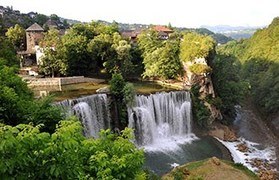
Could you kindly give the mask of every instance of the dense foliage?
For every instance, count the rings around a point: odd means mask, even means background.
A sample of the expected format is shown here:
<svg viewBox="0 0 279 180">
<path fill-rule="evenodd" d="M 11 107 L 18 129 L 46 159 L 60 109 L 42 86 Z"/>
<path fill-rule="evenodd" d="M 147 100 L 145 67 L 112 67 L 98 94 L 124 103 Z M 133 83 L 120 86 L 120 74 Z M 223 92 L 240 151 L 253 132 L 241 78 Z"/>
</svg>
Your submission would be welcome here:
<svg viewBox="0 0 279 180">
<path fill-rule="evenodd" d="M 194 33 L 186 33 L 183 37 L 180 47 L 180 60 L 184 62 L 191 61 L 191 62 L 195 60 L 195 58 L 205 58 L 209 56 L 211 51 L 214 51 L 215 45 L 215 41 L 209 36 L 201 35 Z"/>
<path fill-rule="evenodd" d="M 249 83 L 251 94 L 254 100 L 259 107 L 266 113 L 273 113 L 278 112 L 279 106 L 279 101 L 275 101 L 278 99 L 279 85 L 279 81 L 278 76 L 279 70 L 278 66 L 279 62 L 279 19 L 277 16 L 273 21 L 268 27 L 258 30 L 251 38 L 246 40 L 236 41 L 231 42 L 226 45 L 219 48 L 218 53 L 236 57 L 235 58 L 241 62 L 242 66 L 240 73 L 241 75 L 241 79 Z"/>
<path fill-rule="evenodd" d="M 125 129 L 118 137 L 109 130 L 101 131 L 99 139 L 86 139 L 82 134 L 82 127 L 79 121 L 72 119 L 65 121 L 61 121 L 54 134 L 40 132 L 40 126 L 36 126 L 20 124 L 14 127 L 5 125 L 0 125 L 0 176 L 5 179 L 15 178 L 16 179 L 24 179 L 28 177 L 28 179 L 134 179 L 141 171 L 143 163 L 143 151 L 136 148 L 130 141 L 132 137 L 132 133 L 130 129 Z"/>
<path fill-rule="evenodd" d="M 26 47 L 24 46 L 25 42 L 25 29 L 19 25 L 17 24 L 13 27 L 11 27 L 7 30 L 6 35 L 8 38 L 17 49 L 18 50 L 22 50 Z"/>
<path fill-rule="evenodd" d="M 198 64 L 194 64 L 189 67 L 189 70 L 195 74 L 199 74 L 198 75 L 206 73 L 210 73 L 212 70 L 212 68 L 205 64 L 197 63 Z"/>
<path fill-rule="evenodd" d="M 0 122 L 5 124 L 12 125 L 16 125 L 22 123 L 27 123 L 32 122 L 35 124 L 46 124 L 43 128 L 44 131 L 53 132 L 55 128 L 57 122 L 62 119 L 62 114 L 61 116 L 60 110 L 51 105 L 51 101 L 49 98 L 34 100 L 33 93 L 28 88 L 26 83 L 22 81 L 20 77 L 15 74 L 15 69 L 4 65 L 0 65 Z"/>
<path fill-rule="evenodd" d="M 17 60 L 16 55 L 12 47 L 8 41 L 4 37 L 0 37 L 0 40 L 4 43 L 0 44 L 4 48 L 0 50 L 0 122 L 9 125 L 16 125 L 22 123 L 33 123 L 36 125 L 42 123 L 46 125 L 42 128 L 43 131 L 52 132 L 54 131 L 57 122 L 62 119 L 62 114 L 61 116 L 60 110 L 51 105 L 51 99 L 47 98 L 35 100 L 32 92 L 27 86 L 26 82 L 22 81 L 21 77 L 17 76 L 17 68 L 12 67 L 17 65 Z"/>
<path fill-rule="evenodd" d="M 143 151 L 136 148 L 131 141 L 133 132 L 129 129 L 126 129 L 119 134 L 112 134 L 110 130 L 100 131 L 100 139 L 88 139 L 83 136 L 81 123 L 75 119 L 69 119 L 62 122 L 62 114 L 60 110 L 52 104 L 51 98 L 34 99 L 33 93 L 28 89 L 27 85 L 17 74 L 17 69 L 9 66 L 15 65 L 17 59 L 9 41 L 1 37 L 1 43 L 0 60 L 0 177 L 3 179 L 104 179 L 145 179 L 145 173 L 141 171 L 144 159 Z M 50 30 L 46 35 L 42 45 L 46 51 L 51 50 L 54 52 L 45 53 L 47 58 L 55 55 L 61 42 L 55 31 Z M 133 92 L 130 85 L 126 85 L 121 75 L 121 77 L 124 83 L 122 87 L 121 92 L 128 95 Z M 120 56 L 122 51 L 122 45 L 119 49 Z M 42 61 L 47 63 L 48 58 Z"/>
<path fill-rule="evenodd" d="M 16 51 L 14 46 L 13 45 L 7 38 L 3 37 L 0 36 L 0 65 L 14 66 L 18 67 L 19 65 L 19 61 L 17 57 L 16 56 Z"/>
<path fill-rule="evenodd" d="M 62 75 L 66 75 L 67 69 L 67 62 L 66 60 L 61 38 L 59 35 L 59 31 L 55 29 L 50 29 L 49 31 L 44 34 L 44 37 L 40 44 L 41 50 L 42 50 L 44 54 L 42 58 L 40 60 L 39 66 L 40 72 L 45 74 L 46 75 L 50 75 L 53 77 L 61 74 Z"/>
<path fill-rule="evenodd" d="M 136 48 L 132 47 L 129 41 L 124 40 L 118 32 L 117 26 L 113 25 L 105 25 L 101 23 L 92 21 L 94 22 L 86 24 L 76 24 L 70 28 L 66 34 L 62 38 L 57 30 L 51 29 L 46 33 L 44 38 L 40 44 L 45 55 L 42 59 L 41 68 L 41 72 L 46 75 L 56 76 L 61 74 L 64 75 L 83 75 L 87 76 L 96 75 L 100 75 L 100 73 L 107 73 L 111 75 L 116 69 L 121 72 L 125 78 L 131 77 L 134 73 L 135 68 L 142 62 L 136 58 L 141 57 L 135 52 Z"/>
<path fill-rule="evenodd" d="M 231 56 L 224 55 L 218 54 L 213 61 L 213 72 L 212 77 L 216 93 L 221 100 L 222 102 L 218 104 L 217 105 L 217 106 L 221 111 L 223 115 L 225 121 L 228 122 L 233 118 L 235 117 L 235 105 L 239 104 L 239 103 L 242 99 L 246 93 L 248 88 L 247 83 L 241 80 L 240 75 L 241 64 L 240 63 L 235 57 Z"/>
<path fill-rule="evenodd" d="M 200 99 L 200 95 L 199 91 L 200 87 L 196 85 L 197 86 L 192 86 L 190 90 L 191 94 L 191 97 L 193 105 L 193 111 L 194 119 L 200 127 L 204 127 L 202 128 L 208 127 L 208 121 L 210 117 L 210 113 L 209 109 L 205 106 L 205 104 L 204 100 Z"/>
<path fill-rule="evenodd" d="M 111 106 L 112 110 L 113 108 L 115 113 L 115 121 L 119 124 L 116 124 L 116 127 L 122 129 L 128 125 L 128 121 L 127 106 L 131 105 L 134 103 L 135 91 L 134 86 L 130 83 L 125 82 L 125 81 L 121 73 L 115 72 L 112 76 L 110 83 L 109 81 L 110 87 L 110 91 L 112 94 L 113 102 Z"/>
<path fill-rule="evenodd" d="M 143 75 L 145 77 L 155 77 L 165 79 L 172 79 L 178 77 L 182 72 L 182 65 L 179 58 L 180 38 L 179 34 L 173 34 L 169 39 L 165 40 L 160 39 L 157 31 L 151 30 L 147 30 L 139 35 L 138 40 L 139 47 L 142 51 L 143 61 L 145 71 Z"/>
</svg>

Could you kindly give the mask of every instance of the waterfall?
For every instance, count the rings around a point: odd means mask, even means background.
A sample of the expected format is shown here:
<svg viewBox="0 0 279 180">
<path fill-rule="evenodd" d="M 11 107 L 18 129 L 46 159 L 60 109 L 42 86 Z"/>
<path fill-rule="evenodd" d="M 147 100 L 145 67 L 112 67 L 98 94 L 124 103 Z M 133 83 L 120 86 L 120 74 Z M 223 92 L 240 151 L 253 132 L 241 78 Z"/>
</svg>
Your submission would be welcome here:
<svg viewBox="0 0 279 180">
<path fill-rule="evenodd" d="M 143 146 L 146 148 L 150 147 L 155 148 L 162 148 L 162 146 L 174 147 L 173 143 L 183 143 L 187 141 L 193 140 L 195 136 L 191 132 L 191 101 L 190 94 L 185 91 L 176 91 L 178 92 L 163 93 L 159 93 L 148 96 L 140 95 L 136 97 L 135 107 L 128 108 L 129 122 L 129 127 L 134 128 L 135 138 L 135 143 L 139 146 Z"/>
<path fill-rule="evenodd" d="M 80 98 L 69 100 L 67 100 L 56 103 L 57 106 L 61 107 L 66 117 L 68 117 L 72 115 L 76 115 L 80 120 L 82 122 L 85 136 L 90 137 L 98 137 L 98 134 L 101 129 L 105 129 L 110 128 L 110 116 L 108 104 L 107 95 L 105 94 L 96 94 L 94 95 L 88 96 Z"/>
</svg>

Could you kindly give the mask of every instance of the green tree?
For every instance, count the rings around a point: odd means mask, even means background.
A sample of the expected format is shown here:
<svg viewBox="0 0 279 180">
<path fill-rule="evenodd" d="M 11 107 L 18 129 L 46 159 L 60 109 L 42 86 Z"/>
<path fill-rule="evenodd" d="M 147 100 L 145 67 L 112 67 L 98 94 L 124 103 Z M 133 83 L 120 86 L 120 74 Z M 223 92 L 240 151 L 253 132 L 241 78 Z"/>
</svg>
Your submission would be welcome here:
<svg viewBox="0 0 279 180">
<path fill-rule="evenodd" d="M 112 102 L 111 107 L 115 113 L 114 112 L 115 118 L 115 125 L 117 128 L 124 129 L 128 124 L 127 104 L 126 103 L 129 98 L 131 101 L 131 94 L 133 90 L 131 86 L 125 86 L 127 85 L 121 73 L 116 71 L 113 74 L 111 79 L 109 83 L 110 85 L 110 92 L 111 92 L 113 96 L 111 97 L 113 98 Z M 125 96 L 126 94 L 126 98 Z"/>
<path fill-rule="evenodd" d="M 15 69 L 4 65 L 0 65 L 0 122 L 5 124 L 14 126 L 21 123 L 29 123 L 31 122 L 37 125 L 42 123 L 47 126 L 42 129 L 49 132 L 53 132 L 55 128 L 57 122 L 63 118 L 59 109 L 51 105 L 51 99 L 45 98 L 47 99 L 34 100 L 33 94 L 30 89 L 28 89 L 27 85 L 19 76 L 15 74 Z"/>
<path fill-rule="evenodd" d="M 115 50 L 117 54 L 117 59 L 113 62 L 107 64 L 111 64 L 112 68 L 109 69 L 119 69 L 123 76 L 126 77 L 132 72 L 133 72 L 134 68 L 134 67 L 131 61 L 131 55 L 130 53 L 131 49 L 131 45 L 125 40 L 119 40 L 119 41 L 114 43 L 112 46 Z M 112 72 L 111 70 L 110 72 Z"/>
<path fill-rule="evenodd" d="M 17 50 L 21 50 L 24 49 L 25 45 L 24 46 L 25 42 L 25 29 L 19 25 L 17 23 L 14 27 L 10 27 L 6 33 L 6 35 L 8 38 L 17 49 Z"/>
<path fill-rule="evenodd" d="M 218 107 L 221 111 L 226 121 L 229 122 L 234 119 L 235 115 L 235 105 L 237 105 L 247 92 L 247 83 L 241 81 L 240 76 L 241 65 L 239 61 L 234 57 L 220 54 L 218 54 L 213 61 L 213 69 L 212 78 L 214 85 L 215 91 L 218 96 L 221 100 L 222 102 L 220 103 Z"/>
<path fill-rule="evenodd" d="M 251 38 L 245 40 L 235 41 L 230 42 L 223 46 L 218 47 L 217 53 L 235 57 L 242 64 L 241 71 L 239 72 L 241 80 L 245 81 L 249 84 L 250 88 L 250 95 L 257 106 L 268 116 L 273 113 L 279 111 L 278 101 L 274 101 L 278 95 L 278 83 L 277 79 L 278 75 L 279 53 L 279 35 L 279 19 L 277 16 L 268 27 L 261 29 L 257 30 Z"/>
<path fill-rule="evenodd" d="M 36 23 L 37 23 L 42 26 L 48 21 L 49 17 L 45 16 L 47 15 L 41 14 L 37 14 L 34 19 Z"/>
<path fill-rule="evenodd" d="M 131 83 L 126 83 L 122 91 L 124 96 L 124 101 L 126 105 L 131 107 L 133 106 L 135 102 L 135 98 L 136 94 L 134 85 Z"/>
<path fill-rule="evenodd" d="M 41 59 L 40 66 L 40 72 L 42 72 L 46 75 L 51 75 L 52 78 L 56 77 L 54 76 L 66 75 L 67 71 L 67 63 L 63 53 L 58 47 L 55 49 L 48 47 L 46 48 L 44 48 L 44 55 Z"/>
<path fill-rule="evenodd" d="M 182 62 L 193 61 L 196 59 L 194 58 L 205 58 L 211 54 L 209 53 L 215 49 L 215 43 L 213 39 L 209 36 L 201 35 L 194 33 L 186 33 L 183 37 L 180 47 L 180 58 Z"/>
<path fill-rule="evenodd" d="M 68 63 L 68 67 L 67 74 L 72 75 L 88 75 L 91 73 L 92 69 L 92 63 L 90 55 L 88 51 L 87 50 L 87 43 L 88 41 L 86 37 L 81 35 L 76 35 L 69 32 L 69 33 L 64 36 L 63 35 L 62 42 L 63 46 L 65 55 L 65 59 L 66 58 Z"/>
<path fill-rule="evenodd" d="M 19 125 L 15 127 L 0 125 L 0 174 L 2 178 L 7 179 L 14 178 L 19 179 L 23 179 L 27 177 L 31 179 L 133 179 L 142 172 L 142 168 L 144 155 L 142 150 L 139 150 L 131 143 L 132 133 L 130 129 L 125 129 L 120 136 L 113 135 L 110 130 L 102 131 L 99 139 L 86 139 L 82 134 L 82 126 L 77 120 L 72 119 L 65 121 L 61 121 L 54 134 L 40 132 L 40 126 L 34 127 L 30 125 Z"/>
<path fill-rule="evenodd" d="M 181 73 L 182 67 L 181 63 L 179 59 L 179 36 L 173 36 L 169 39 L 165 41 L 160 40 L 159 41 L 157 32 L 155 32 L 151 30 L 151 31 L 146 32 L 139 37 L 139 47 L 142 49 L 143 53 L 143 61 L 145 72 L 143 73 L 144 77 L 157 77 L 165 79 L 174 78 L 178 76 Z M 149 37 L 151 36 L 156 36 L 154 37 Z M 148 49 L 151 48 L 152 50 Z"/>
<path fill-rule="evenodd" d="M 40 71 L 46 75 L 51 75 L 51 77 L 62 74 L 62 75 L 66 75 L 67 69 L 67 61 L 65 55 L 64 49 L 61 38 L 59 35 L 59 31 L 55 29 L 50 29 L 46 34 L 45 32 L 44 39 L 40 42 L 40 46 L 44 52 L 44 56 L 39 60 L 41 60 L 39 65 L 40 67 Z"/>
<path fill-rule="evenodd" d="M 60 17 L 59 19 L 58 15 L 54 14 L 52 14 L 51 13 L 50 18 L 52 21 L 56 21 L 59 22 L 60 21 Z"/>
<path fill-rule="evenodd" d="M 16 56 L 16 51 L 14 47 L 10 41 L 7 38 L 3 37 L 0 36 L 0 65 L 14 66 L 18 67 L 19 65 L 19 61 L 17 57 Z"/>
<path fill-rule="evenodd" d="M 168 40 L 164 40 L 160 39 L 157 31 L 151 30 L 147 30 L 140 34 L 138 39 L 139 43 L 139 49 L 141 50 L 142 54 L 144 67 L 144 71 L 143 76 L 146 77 L 155 77 L 165 79 L 172 79 L 178 77 L 182 72 L 182 65 L 179 58 L 180 47 L 180 41 L 181 37 L 180 33 L 176 32 L 172 33 Z"/>
<path fill-rule="evenodd" d="M 113 74 L 111 79 L 109 83 L 110 84 L 110 88 L 111 92 L 114 96 L 119 97 L 122 99 L 123 97 L 123 89 L 125 85 L 125 81 L 122 75 L 120 75 L 122 74 L 121 73 L 117 73 L 117 72 Z"/>
<path fill-rule="evenodd" d="M 100 35 L 93 37 L 95 38 L 91 40 L 88 45 L 88 51 L 90 52 L 92 60 L 97 63 L 98 68 L 103 69 L 101 68 L 106 68 L 106 71 L 110 73 L 113 71 L 114 67 L 114 63 L 117 55 L 114 48 L 112 47 L 112 43 L 113 39 L 112 39 L 111 35 L 107 34 L 100 34 Z"/>
<path fill-rule="evenodd" d="M 8 67 L 4 65 L 0 65 L 0 117 L 0 121 L 3 123 L 13 125 L 19 124 L 21 119 L 26 119 L 29 114 L 27 107 L 31 106 L 31 101 L 33 97 L 31 92 L 28 88 L 25 82 L 23 82 L 21 78 L 15 74 L 15 69 L 13 68 Z"/>
<path fill-rule="evenodd" d="M 139 34 L 138 39 L 138 44 L 140 49 L 143 53 L 143 56 L 144 58 L 157 49 L 161 47 L 163 42 L 159 39 L 159 36 L 157 31 L 153 30 L 146 30 Z"/>
</svg>

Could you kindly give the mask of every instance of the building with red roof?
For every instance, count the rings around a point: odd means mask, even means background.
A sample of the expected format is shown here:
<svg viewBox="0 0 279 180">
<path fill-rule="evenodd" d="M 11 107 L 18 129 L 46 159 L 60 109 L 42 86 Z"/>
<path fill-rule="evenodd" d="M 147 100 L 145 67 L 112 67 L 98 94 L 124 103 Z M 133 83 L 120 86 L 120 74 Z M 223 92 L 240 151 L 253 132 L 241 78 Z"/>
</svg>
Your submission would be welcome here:
<svg viewBox="0 0 279 180">
<path fill-rule="evenodd" d="M 173 33 L 173 30 L 170 29 L 165 26 L 157 25 L 151 28 L 158 32 L 159 38 L 165 40 L 169 38 L 169 34 Z"/>
</svg>

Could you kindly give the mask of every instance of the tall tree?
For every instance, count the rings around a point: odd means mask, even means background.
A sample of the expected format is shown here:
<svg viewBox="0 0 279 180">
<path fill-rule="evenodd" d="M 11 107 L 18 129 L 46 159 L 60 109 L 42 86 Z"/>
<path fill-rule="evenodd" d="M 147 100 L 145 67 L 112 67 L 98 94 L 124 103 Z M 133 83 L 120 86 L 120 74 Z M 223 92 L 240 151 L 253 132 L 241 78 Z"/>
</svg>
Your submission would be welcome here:
<svg viewBox="0 0 279 180">
<path fill-rule="evenodd" d="M 42 26 L 48 21 L 49 17 L 45 16 L 47 15 L 41 14 L 37 14 L 34 19 L 36 23 L 37 23 Z"/>
<path fill-rule="evenodd" d="M 19 66 L 19 61 L 17 57 L 16 56 L 16 50 L 12 43 L 5 37 L 1 37 L 0 35 L 0 65 L 15 66 Z"/>
<path fill-rule="evenodd" d="M 92 71 L 92 63 L 90 55 L 87 49 L 87 45 L 88 41 L 86 37 L 81 35 L 75 35 L 69 32 L 62 38 L 62 43 L 64 48 L 65 58 L 67 59 L 68 67 L 67 73 L 70 75 L 88 75 L 93 72 Z"/>
<path fill-rule="evenodd" d="M 40 43 L 40 45 L 44 53 L 43 57 L 42 57 L 39 65 L 40 67 L 40 71 L 44 73 L 46 75 L 51 75 L 51 77 L 62 74 L 62 75 L 66 75 L 67 69 L 67 63 L 65 55 L 64 49 L 61 38 L 59 35 L 59 31 L 55 29 L 51 29 L 46 33 L 45 34 L 44 38 Z"/>
<path fill-rule="evenodd" d="M 131 73 L 133 72 L 134 68 L 134 67 L 131 61 L 131 55 L 130 53 L 131 49 L 131 45 L 125 40 L 120 40 L 118 43 L 117 41 L 115 45 L 114 43 L 112 47 L 113 47 L 117 53 L 117 58 L 114 64 L 114 67 L 120 70 L 120 71 L 125 78 Z"/>
<path fill-rule="evenodd" d="M 17 23 L 14 27 L 10 27 L 6 33 L 6 35 L 8 38 L 16 48 L 18 50 L 23 50 L 25 47 L 25 29 L 19 25 Z"/>
<path fill-rule="evenodd" d="M 210 36 L 201 35 L 196 33 L 186 33 L 183 37 L 180 47 L 180 58 L 183 62 L 192 61 L 196 59 L 194 58 L 206 58 L 209 54 L 210 56 L 210 52 L 214 50 L 215 46 L 215 42 L 214 41 Z"/>
<path fill-rule="evenodd" d="M 163 40 L 159 39 L 158 32 L 152 30 L 148 30 L 139 35 L 139 47 L 143 53 L 142 52 L 143 57 L 143 61 L 145 72 L 143 73 L 144 77 L 156 77 L 165 79 L 174 78 L 178 76 L 181 72 L 182 67 L 179 58 L 179 53 L 180 37 L 177 33 L 169 38 L 168 40 Z"/>
</svg>

